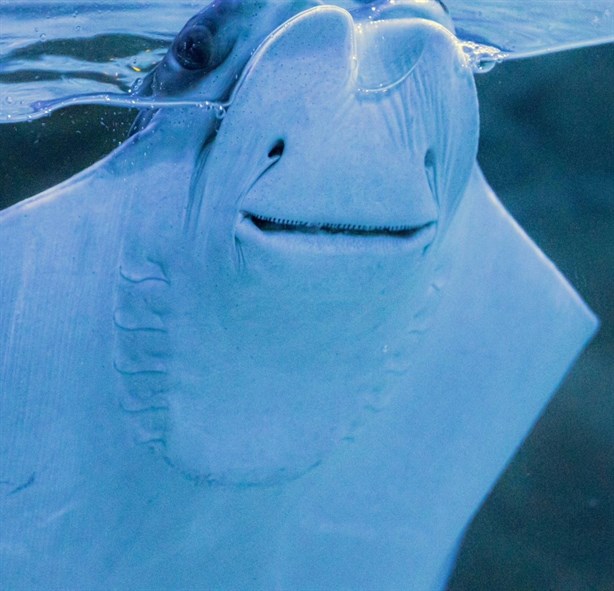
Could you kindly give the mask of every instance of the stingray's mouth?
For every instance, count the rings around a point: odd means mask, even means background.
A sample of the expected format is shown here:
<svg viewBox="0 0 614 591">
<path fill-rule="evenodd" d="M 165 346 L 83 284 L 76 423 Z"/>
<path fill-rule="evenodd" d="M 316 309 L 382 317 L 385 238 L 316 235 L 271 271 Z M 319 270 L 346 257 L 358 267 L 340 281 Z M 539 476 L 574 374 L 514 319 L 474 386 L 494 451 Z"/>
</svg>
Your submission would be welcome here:
<svg viewBox="0 0 614 591">
<path fill-rule="evenodd" d="M 301 240 L 312 245 L 325 244 L 340 244 L 364 245 L 378 243 L 428 246 L 433 240 L 437 224 L 433 221 L 417 225 L 370 225 L 345 223 L 311 222 L 273 217 L 250 213 L 242 212 L 241 220 L 244 226 L 250 227 L 262 236 L 274 239 Z"/>
<path fill-rule="evenodd" d="M 344 234 L 350 236 L 368 236 L 375 237 L 382 236 L 408 239 L 413 237 L 430 224 L 419 226 L 372 226 L 349 224 L 310 223 L 298 221 L 266 217 L 249 214 L 245 216 L 262 232 L 294 232 L 312 234 Z"/>
</svg>

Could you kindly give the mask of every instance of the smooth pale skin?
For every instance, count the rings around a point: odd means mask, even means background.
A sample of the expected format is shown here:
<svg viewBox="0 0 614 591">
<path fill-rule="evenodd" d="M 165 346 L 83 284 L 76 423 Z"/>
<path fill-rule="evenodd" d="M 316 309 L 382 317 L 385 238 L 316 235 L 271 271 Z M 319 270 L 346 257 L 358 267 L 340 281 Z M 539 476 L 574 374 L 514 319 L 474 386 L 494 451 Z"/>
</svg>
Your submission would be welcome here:
<svg viewBox="0 0 614 591">
<path fill-rule="evenodd" d="M 442 589 L 461 532 L 596 326 L 596 320 L 570 286 L 501 208 L 475 164 L 478 124 L 473 77 L 453 34 L 442 24 L 405 17 L 362 30 L 342 8 L 320 7 L 301 13 L 265 40 L 249 63 L 223 121 L 212 111 L 164 111 L 108 158 L 69 181 L 2 213 L 0 224 L 3 245 L 0 320 L 2 355 L 0 557 L 8 589 Z M 393 88 L 383 94 L 359 92 L 379 79 Z M 222 94 L 224 74 L 217 72 L 208 81 Z M 255 223 L 267 217 L 278 226 Z"/>
</svg>

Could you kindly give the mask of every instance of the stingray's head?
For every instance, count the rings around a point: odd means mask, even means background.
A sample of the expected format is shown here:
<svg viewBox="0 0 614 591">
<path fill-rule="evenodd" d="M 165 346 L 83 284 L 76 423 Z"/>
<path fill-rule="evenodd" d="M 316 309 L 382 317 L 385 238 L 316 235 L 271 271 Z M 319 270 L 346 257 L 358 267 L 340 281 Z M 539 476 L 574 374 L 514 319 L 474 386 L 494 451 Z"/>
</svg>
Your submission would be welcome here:
<svg viewBox="0 0 614 591">
<path fill-rule="evenodd" d="M 379 5 L 345 1 L 346 8 L 359 7 L 354 14 L 341 7 L 321 6 L 299 13 L 265 39 L 243 70 L 226 114 L 210 136 L 201 138 L 187 201 L 175 205 L 184 213 L 181 239 L 174 250 L 167 248 L 165 287 L 172 295 L 168 317 L 169 357 L 168 417 L 163 438 L 167 458 L 186 472 L 220 482 L 255 483 L 299 476 L 349 437 L 367 412 L 383 408 L 391 395 L 403 389 L 418 334 L 423 330 L 435 295 L 442 289 L 438 251 L 474 165 L 478 130 L 477 105 L 472 73 L 438 2 L 404 2 L 402 11 L 370 19 Z M 222 70 L 202 76 L 203 95 L 230 72 Z M 224 45 L 226 59 L 239 59 Z M 426 18 L 426 4 L 438 18 Z M 171 51 L 186 47 L 183 41 Z"/>
</svg>

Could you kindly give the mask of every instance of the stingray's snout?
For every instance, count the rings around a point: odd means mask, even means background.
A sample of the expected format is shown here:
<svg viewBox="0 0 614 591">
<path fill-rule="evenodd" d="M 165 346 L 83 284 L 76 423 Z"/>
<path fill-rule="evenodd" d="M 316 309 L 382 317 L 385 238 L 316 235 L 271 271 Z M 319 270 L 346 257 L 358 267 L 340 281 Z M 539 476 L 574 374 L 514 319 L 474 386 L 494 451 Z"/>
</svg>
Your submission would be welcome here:
<svg viewBox="0 0 614 591">
<path fill-rule="evenodd" d="M 254 60 L 245 88 L 257 80 L 261 85 L 254 101 L 266 95 L 276 116 L 250 122 L 263 144 L 249 149 L 263 155 L 275 136 L 285 138 L 285 150 L 263 164 L 259 155 L 250 188 L 243 196 L 239 208 L 248 222 L 263 235 L 299 240 L 336 242 L 351 238 L 352 243 L 379 242 L 426 246 L 445 231 L 467 183 L 474 160 L 477 141 L 477 108 L 473 78 L 455 36 L 444 25 L 421 18 L 395 18 L 370 21 L 337 9 L 315 10 L 295 21 L 270 49 L 279 65 L 271 68 L 264 56 Z M 306 32 L 326 29 L 331 37 L 324 43 Z M 277 92 L 263 90 L 278 86 L 285 92 L 286 100 L 277 99 Z M 247 96 L 240 91 L 233 109 Z"/>
<path fill-rule="evenodd" d="M 211 224 L 214 215 L 224 215 L 222 227 L 247 237 L 288 245 L 307 245 L 331 250 L 349 247 L 377 251 L 388 247 L 423 253 L 446 232 L 451 216 L 465 189 L 474 162 L 477 143 L 477 104 L 473 76 L 455 36 L 443 24 L 414 15 L 410 3 L 400 3 L 405 12 L 380 13 L 381 19 L 370 20 L 362 13 L 326 5 L 302 12 L 271 34 L 251 57 L 240 78 L 226 117 L 218 128 L 201 176 L 206 179 L 207 198 L 198 190 L 194 194 L 192 211 L 200 211 L 193 224 Z"/>
</svg>

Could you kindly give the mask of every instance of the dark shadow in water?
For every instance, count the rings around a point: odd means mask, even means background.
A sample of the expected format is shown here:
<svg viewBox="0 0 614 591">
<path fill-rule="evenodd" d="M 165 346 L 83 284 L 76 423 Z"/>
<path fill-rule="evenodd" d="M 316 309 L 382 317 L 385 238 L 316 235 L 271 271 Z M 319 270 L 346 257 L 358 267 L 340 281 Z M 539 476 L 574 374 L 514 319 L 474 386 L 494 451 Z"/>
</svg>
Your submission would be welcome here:
<svg viewBox="0 0 614 591">
<path fill-rule="evenodd" d="M 0 125 L 0 144 L 2 156 L 0 160 L 0 209 L 53 186 L 89 166 L 114 149 L 126 138 L 131 125 L 136 116 L 136 111 L 95 106 L 81 106 L 57 111 L 48 117 L 25 123 Z"/>
<path fill-rule="evenodd" d="M 156 41 L 151 37 L 141 37 L 134 35 L 107 34 L 81 38 L 58 39 L 36 42 L 25 47 L 21 47 L 7 53 L 0 59 L 0 63 L 13 63 L 17 60 L 35 60 L 41 58 L 47 58 L 51 56 L 62 56 L 95 63 L 107 63 L 123 57 L 129 57 L 137 55 L 141 52 L 150 51 L 167 47 L 169 43 L 168 39 L 161 39 Z"/>
</svg>

